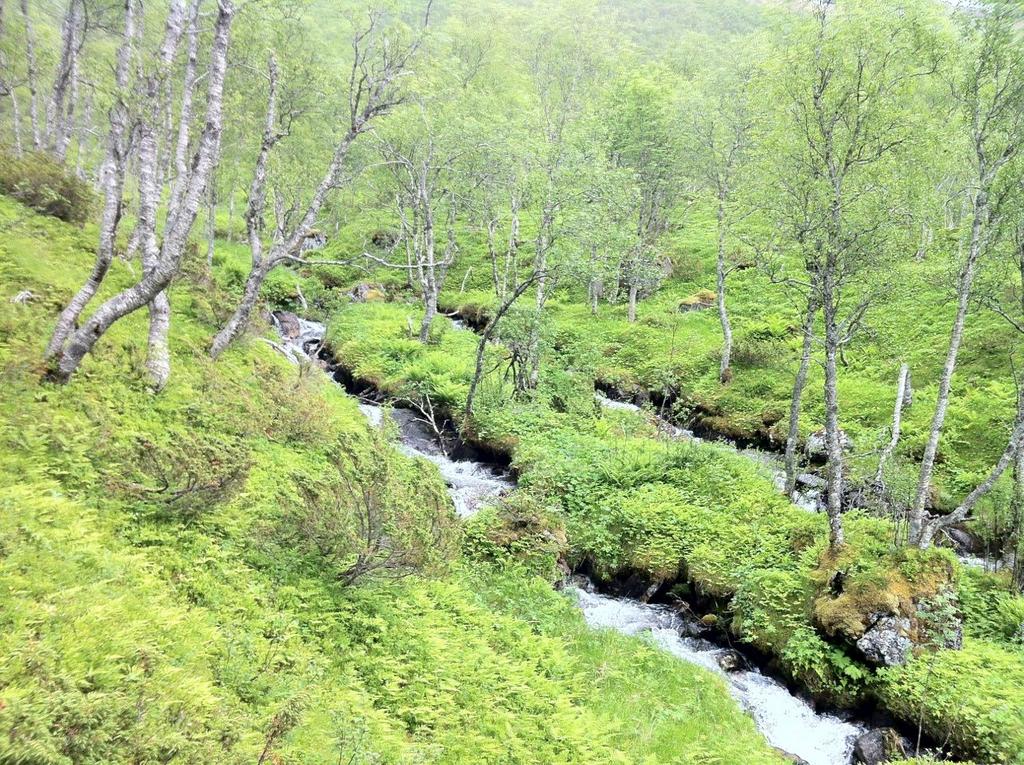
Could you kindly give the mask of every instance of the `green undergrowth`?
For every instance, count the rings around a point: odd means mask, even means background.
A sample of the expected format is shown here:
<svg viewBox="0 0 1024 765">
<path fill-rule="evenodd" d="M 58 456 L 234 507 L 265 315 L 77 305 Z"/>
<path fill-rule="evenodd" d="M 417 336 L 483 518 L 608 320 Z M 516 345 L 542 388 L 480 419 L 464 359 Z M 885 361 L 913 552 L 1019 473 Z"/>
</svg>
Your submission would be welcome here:
<svg viewBox="0 0 1024 765">
<path fill-rule="evenodd" d="M 894 545 L 890 523 L 855 511 L 846 515 L 848 545 L 839 560 L 827 556 L 824 516 L 798 510 L 779 496 L 759 467 L 722 446 L 665 441 L 644 417 L 622 412 L 602 412 L 593 400 L 594 355 L 574 344 L 582 333 L 566 331 L 549 336 L 549 344 L 564 354 L 549 353 L 539 388 L 532 398 L 515 398 L 503 376 L 503 355 L 497 346 L 489 350 L 489 373 L 468 429 L 474 436 L 511 450 L 522 488 L 548 515 L 522 519 L 490 518 L 491 534 L 475 529 L 474 544 L 488 556 L 500 558 L 552 543 L 564 526 L 570 560 L 607 579 L 639 573 L 650 580 L 688 582 L 728 620 L 734 633 L 776 657 L 790 675 L 818 696 L 842 705 L 877 696 L 911 725 L 921 722 L 934 739 L 952 744 L 959 753 L 1008 763 L 1024 757 L 1024 694 L 1012 689 L 1024 679 L 1024 652 L 1019 628 L 1022 599 L 1012 594 L 1005 578 L 963 572 L 949 551 L 938 549 L 922 552 Z M 418 310 L 408 303 L 348 305 L 333 318 L 329 335 L 337 359 L 349 372 L 398 398 L 438 400 L 454 413 L 462 410 L 476 338 L 440 320 L 430 343 L 421 346 L 412 337 Z M 952 588 L 959 589 L 968 638 L 962 651 L 922 649 L 905 669 L 876 673 L 846 647 L 863 632 L 871 612 L 913 613 L 917 607 L 945 601 Z M 971 665 L 972 673 L 921 672 L 935 654 L 944 666 Z M 979 716 L 990 692 L 1005 705 Z M 551 563 L 542 554 L 538 567 Z"/>
<path fill-rule="evenodd" d="M 354 402 L 309 367 L 293 367 L 262 342 L 243 342 L 212 364 L 205 349 L 225 306 L 217 269 L 238 253 L 218 253 L 212 278 L 195 255 L 172 293 L 172 377 L 162 394 L 151 393 L 142 374 L 146 319 L 141 312 L 116 325 L 65 387 L 41 382 L 41 352 L 56 313 L 91 267 L 94 231 L 69 228 L 0 197 L 0 676 L 0 762 L 56 765 L 124 763 L 424 763 L 766 763 L 781 762 L 712 674 L 676 661 L 636 638 L 588 630 L 574 605 L 535 571 L 550 573 L 557 552 L 542 553 L 532 571 L 479 548 L 492 537 L 459 529 L 435 468 L 402 456 L 367 427 Z M 363 490 L 386 498 L 390 540 L 416 551 L 414 571 L 367 577 L 351 587 L 342 582 L 353 558 L 352 524 Z M 116 261 L 103 294 L 129 283 L 133 266 Z M 429 526 L 435 545 L 425 550 L 422 534 Z M 15 304 L 10 298 L 26 289 L 31 297 Z"/>
<path fill-rule="evenodd" d="M 799 296 L 776 284 L 755 267 L 738 270 L 729 278 L 727 294 L 734 333 L 733 376 L 727 385 L 718 380 L 722 336 L 717 311 L 703 299 L 715 289 L 715 234 L 711 206 L 697 205 L 663 242 L 664 252 L 673 262 L 673 273 L 656 292 L 640 301 L 636 323 L 628 323 L 625 304 L 602 304 L 592 316 L 584 294 L 575 286 L 559 290 L 547 305 L 544 322 L 548 338 L 569 337 L 593 360 L 596 379 L 625 393 L 668 395 L 675 404 L 674 417 L 733 437 L 784 442 L 793 380 L 800 351 L 802 308 Z M 849 467 L 854 480 L 873 476 L 875 452 L 887 441 L 900 363 L 910 364 L 914 403 L 905 412 L 902 437 L 886 481 L 901 498 L 914 490 L 914 464 L 921 456 L 934 408 L 936 389 L 953 320 L 949 251 L 956 246 L 941 235 L 924 258 L 904 258 L 864 287 L 874 295 L 861 330 L 846 349 L 839 384 L 842 426 L 857 447 Z M 951 508 L 985 476 L 1002 451 L 1012 423 L 1015 398 L 1012 355 L 1016 352 L 1016 332 L 994 313 L 976 307 L 969 316 L 936 467 L 935 502 Z M 441 302 L 449 310 L 481 318 L 489 315 L 495 303 L 484 249 L 466 247 Z M 799 424 L 803 437 L 824 427 L 823 381 L 820 365 L 812 364 Z M 981 509 L 989 522 L 977 525 L 979 533 L 987 534 L 1006 497 L 998 491 Z"/>
</svg>

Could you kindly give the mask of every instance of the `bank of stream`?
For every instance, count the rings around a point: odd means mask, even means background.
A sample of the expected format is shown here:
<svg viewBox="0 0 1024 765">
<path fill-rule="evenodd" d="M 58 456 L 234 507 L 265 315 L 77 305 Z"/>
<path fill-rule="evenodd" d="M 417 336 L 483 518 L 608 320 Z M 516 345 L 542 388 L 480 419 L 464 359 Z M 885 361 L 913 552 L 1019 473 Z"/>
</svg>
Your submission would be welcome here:
<svg viewBox="0 0 1024 765">
<path fill-rule="evenodd" d="M 790 691 L 784 683 L 761 670 L 754 658 L 729 645 L 726 638 L 709 632 L 695 615 L 667 605 L 601 593 L 584 577 L 574 577 L 561 588 L 576 600 L 588 624 L 597 629 L 612 629 L 627 635 L 645 635 L 663 650 L 684 661 L 703 667 L 723 678 L 734 698 L 752 718 L 767 742 L 797 761 L 815 765 L 848 765 L 853 759 L 856 740 L 868 731 L 868 726 L 843 714 L 816 709 L 810 701 Z M 464 444 L 442 438 L 413 410 L 362 399 L 359 407 L 373 427 L 381 427 L 389 414 L 399 430 L 399 448 L 408 456 L 424 458 L 435 464 L 448 486 L 458 516 L 465 518 L 514 489 L 515 480 L 505 465 L 491 461 Z M 275 320 L 284 342 L 275 345 L 295 362 L 304 357 L 316 359 L 321 353 L 326 328 L 321 324 L 301 319 L 287 327 Z M 605 405 L 613 408 L 633 406 L 609 401 Z M 348 378 L 337 373 L 334 379 L 344 385 Z"/>
</svg>

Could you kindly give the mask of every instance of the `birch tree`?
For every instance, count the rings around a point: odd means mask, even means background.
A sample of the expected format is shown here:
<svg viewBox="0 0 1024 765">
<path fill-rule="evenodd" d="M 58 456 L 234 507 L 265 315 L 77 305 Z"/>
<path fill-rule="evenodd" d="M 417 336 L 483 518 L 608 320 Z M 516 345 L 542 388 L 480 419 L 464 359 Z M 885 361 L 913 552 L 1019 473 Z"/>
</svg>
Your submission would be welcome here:
<svg viewBox="0 0 1024 765">
<path fill-rule="evenodd" d="M 663 273 L 658 247 L 659 241 L 668 228 L 669 216 L 675 204 L 680 187 L 676 138 L 669 124 L 668 104 L 669 94 L 658 83 L 665 80 L 636 75 L 617 86 L 609 107 L 612 116 L 609 140 L 609 154 L 613 166 L 628 171 L 638 193 L 632 222 L 634 239 L 621 261 L 621 280 L 627 292 L 627 318 L 632 324 L 636 319 L 637 300 L 642 294 L 652 292 L 660 283 Z"/>
<path fill-rule="evenodd" d="M 43 147 L 43 138 L 40 119 L 40 111 L 38 87 L 38 68 L 36 52 L 36 43 L 34 27 L 27 0 L 20 0 L 20 7 L 23 20 L 25 35 L 26 67 L 26 82 L 29 92 L 29 111 L 32 136 L 33 150 L 38 151 Z"/>
<path fill-rule="evenodd" d="M 459 148 L 447 148 L 435 135 L 430 125 L 426 124 L 423 131 L 404 144 L 385 142 L 382 146 L 382 154 L 397 185 L 396 203 L 401 233 L 399 243 L 407 249 L 407 265 L 397 264 L 371 256 L 379 264 L 408 269 L 414 274 L 424 311 L 418 334 L 420 343 L 429 342 L 431 326 L 437 314 L 438 299 L 458 251 L 455 225 L 460 203 L 455 192 L 457 164 L 462 152 Z"/>
<path fill-rule="evenodd" d="M 869 302 L 862 297 L 853 301 L 850 294 L 867 267 L 878 263 L 879 253 L 884 253 L 885 231 L 894 215 L 886 191 L 887 179 L 900 172 L 896 163 L 902 147 L 914 137 L 911 105 L 915 83 L 935 70 L 937 54 L 927 16 L 914 9 L 898 13 L 883 3 L 864 2 L 835 7 L 823 1 L 817 5 L 802 39 L 782 52 L 774 96 L 780 100 L 782 133 L 771 147 L 768 161 L 782 173 L 772 176 L 782 193 L 775 206 L 778 222 L 803 264 L 803 281 L 823 316 L 825 439 L 827 459 L 827 507 L 831 548 L 839 548 L 845 541 L 841 517 L 844 482 L 844 448 L 838 394 L 838 357 L 862 321 Z"/>
<path fill-rule="evenodd" d="M 74 93 L 79 75 L 79 57 L 85 39 L 86 27 L 86 10 L 84 0 L 69 0 L 63 20 L 61 31 L 61 49 L 50 97 L 46 111 L 46 130 L 45 139 L 48 150 L 61 162 L 65 159 L 68 145 L 72 136 L 72 120 L 75 104 Z"/>
<path fill-rule="evenodd" d="M 601 66 L 595 52 L 601 45 L 590 35 L 589 18 L 551 18 L 544 20 L 544 28 L 535 30 L 536 45 L 526 53 L 526 67 L 538 110 L 535 128 L 540 136 L 535 158 L 537 217 L 532 268 L 538 275 L 535 286 L 534 316 L 530 326 L 526 352 L 528 369 L 519 379 L 531 388 L 535 387 L 539 378 L 541 315 L 557 279 L 557 271 L 549 261 L 560 236 L 559 225 L 562 212 L 578 193 L 579 184 L 574 172 L 578 165 L 578 147 L 573 140 L 583 114 L 588 95 L 593 90 Z"/>
<path fill-rule="evenodd" d="M 727 278 L 737 265 L 728 262 L 727 249 L 731 223 L 733 198 L 742 164 L 750 147 L 753 122 L 747 91 L 749 72 L 721 72 L 708 80 L 691 116 L 691 138 L 694 144 L 693 154 L 701 183 L 714 194 L 716 229 L 716 301 L 723 340 L 718 379 L 724 383 L 730 381 L 733 334 L 726 301 Z"/>
<path fill-rule="evenodd" d="M 352 60 L 347 89 L 346 119 L 343 131 L 335 146 L 330 160 L 299 215 L 300 203 L 295 199 L 290 207 L 275 206 L 276 224 L 268 252 L 264 250 L 263 234 L 268 182 L 268 160 L 273 149 L 287 134 L 278 123 L 277 105 L 278 91 L 278 72 L 276 63 L 272 58 L 269 69 L 269 95 L 265 124 L 248 197 L 246 224 L 252 262 L 241 300 L 232 315 L 214 338 L 211 347 L 211 356 L 216 358 L 245 330 L 258 299 L 261 286 L 271 271 L 284 263 L 314 264 L 339 264 L 339 261 L 310 260 L 301 255 L 302 245 L 313 230 L 329 196 L 345 182 L 344 171 L 353 145 L 383 117 L 404 101 L 406 96 L 402 80 L 421 45 L 430 15 L 429 1 L 423 16 L 423 25 L 411 42 L 402 44 L 394 29 L 386 30 L 384 13 L 375 10 L 370 12 L 366 23 L 355 31 L 352 40 Z"/>
<path fill-rule="evenodd" d="M 985 13 L 965 17 L 961 46 L 964 50 L 962 63 L 951 85 L 957 108 L 953 123 L 962 135 L 964 178 L 970 205 L 970 227 L 965 236 L 965 257 L 960 265 L 956 286 L 956 311 L 938 387 L 937 399 L 922 459 L 918 483 L 909 519 L 909 538 L 911 543 L 923 545 L 931 541 L 926 526 L 926 507 L 931 490 L 935 463 L 951 394 L 952 384 L 978 269 L 998 244 L 1003 218 L 1014 196 L 1020 193 L 1016 182 L 1022 171 L 1020 155 L 1024 134 L 1024 44 L 1019 29 L 1021 12 L 1010 4 L 1001 3 L 987 7 Z"/>
<path fill-rule="evenodd" d="M 108 113 L 109 129 L 106 138 L 105 158 L 101 166 L 99 185 L 103 200 L 99 228 L 99 241 L 96 259 L 90 276 L 59 315 L 45 353 L 46 359 L 52 359 L 61 354 L 82 312 L 97 292 L 107 273 L 114 258 L 116 237 L 122 215 L 124 188 L 131 134 L 129 106 L 130 96 L 128 91 L 134 50 L 140 30 L 137 15 L 139 11 L 136 0 L 124 0 L 124 28 L 121 42 L 116 55 L 113 102 Z M 33 120 L 33 133 L 37 127 Z"/>
<path fill-rule="evenodd" d="M 181 180 L 181 192 L 167 207 L 158 255 L 153 268 L 147 269 L 140 280 L 128 288 L 119 292 L 99 306 L 86 322 L 63 342 L 51 342 L 55 349 L 56 362 L 52 371 L 52 378 L 61 383 L 69 380 L 96 343 L 115 322 L 148 304 L 166 289 L 179 270 L 189 236 L 202 200 L 211 171 L 218 158 L 223 120 L 223 100 L 230 33 L 236 10 L 231 0 L 218 0 L 207 69 L 204 75 L 207 84 L 205 126 L 195 140 L 187 178 Z M 168 17 L 168 25 L 185 16 L 183 0 L 172 0 Z M 93 273 L 106 272 L 101 266 L 101 252 Z M 117 209 L 121 201 L 108 199 L 104 202 Z M 111 185 L 111 193 L 123 188 L 123 178 L 120 186 Z"/>
</svg>

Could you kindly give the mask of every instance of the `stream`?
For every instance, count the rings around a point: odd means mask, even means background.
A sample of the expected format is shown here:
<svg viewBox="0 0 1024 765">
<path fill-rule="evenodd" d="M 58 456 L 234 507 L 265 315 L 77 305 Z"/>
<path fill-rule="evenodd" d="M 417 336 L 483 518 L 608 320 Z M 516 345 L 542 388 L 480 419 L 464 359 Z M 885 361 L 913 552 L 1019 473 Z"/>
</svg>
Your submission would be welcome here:
<svg viewBox="0 0 1024 765">
<path fill-rule="evenodd" d="M 704 441 L 691 431 L 678 427 L 661 416 L 647 411 L 635 404 L 611 399 L 599 392 L 595 392 L 595 399 L 603 409 L 611 411 L 628 411 L 648 419 L 652 419 L 658 431 L 673 439 L 689 440 L 699 443 Z M 753 448 L 741 448 L 728 440 L 716 439 L 713 443 L 723 448 L 728 449 L 756 464 L 767 473 L 780 493 L 785 493 L 786 478 L 783 460 L 779 455 Z M 797 489 L 794 496 L 794 505 L 808 512 L 818 512 L 824 507 L 824 499 L 822 491 L 824 480 L 810 473 L 802 473 L 797 478 Z"/>
<path fill-rule="evenodd" d="M 811 765 L 848 765 L 851 761 L 855 739 L 867 729 L 832 714 L 816 712 L 808 702 L 790 692 L 785 685 L 754 668 L 748 663 L 732 672 L 724 671 L 718 661 L 732 649 L 692 635 L 700 632 L 700 625 L 666 606 L 644 603 L 633 599 L 608 596 L 595 592 L 588 582 L 577 578 L 563 590 L 576 598 L 587 624 L 596 629 L 612 629 L 627 635 L 647 635 L 656 645 L 679 659 L 704 668 L 724 678 L 730 693 L 750 716 L 769 744 Z M 400 435 L 400 451 L 411 457 L 421 457 L 435 464 L 447 485 L 458 515 L 465 519 L 490 502 L 515 488 L 515 480 L 502 468 L 471 459 L 457 459 L 444 448 L 434 431 L 411 410 L 364 402 L 358 406 L 373 427 L 382 427 L 388 415 L 396 422 Z M 285 321 L 273 320 L 283 342 L 271 344 L 296 363 L 302 358 L 316 358 L 325 337 L 325 325 L 302 319 Z M 663 430 L 673 437 L 693 439 L 693 435 L 665 422 Z M 601 403 L 611 409 L 640 410 L 632 405 L 606 400 Z"/>
<path fill-rule="evenodd" d="M 596 628 L 610 628 L 627 635 L 648 634 L 655 644 L 679 659 L 702 667 L 724 678 L 731 694 L 746 712 L 752 716 L 758 729 L 771 745 L 812 765 L 843 765 L 850 763 L 856 738 L 867 730 L 862 726 L 845 720 L 835 715 L 816 712 L 809 703 L 791 693 L 784 685 L 752 668 L 729 672 L 723 670 L 718 661 L 731 650 L 703 638 L 687 636 L 699 629 L 695 620 L 687 621 L 682 615 L 666 606 L 642 603 L 633 599 L 612 597 L 596 593 L 585 585 L 568 588 L 575 592 L 588 624 Z"/>
</svg>

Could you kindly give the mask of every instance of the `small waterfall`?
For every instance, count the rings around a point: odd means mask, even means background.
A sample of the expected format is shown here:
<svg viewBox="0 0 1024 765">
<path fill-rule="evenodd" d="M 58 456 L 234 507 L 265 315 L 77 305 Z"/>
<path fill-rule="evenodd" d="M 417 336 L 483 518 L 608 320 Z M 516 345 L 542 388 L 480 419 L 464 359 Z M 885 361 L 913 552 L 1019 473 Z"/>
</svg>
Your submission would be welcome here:
<svg viewBox="0 0 1024 765">
<path fill-rule="evenodd" d="M 408 456 L 424 458 L 435 464 L 448 487 L 457 513 L 462 518 L 468 518 L 489 502 L 508 493 L 516 486 L 513 479 L 507 474 L 489 465 L 471 460 L 456 460 L 448 456 L 429 427 L 410 410 L 394 409 L 390 414 L 397 423 L 401 434 L 400 450 Z M 378 405 L 363 403 L 359 407 L 373 427 L 380 427 L 384 423 L 385 409 Z"/>
</svg>

